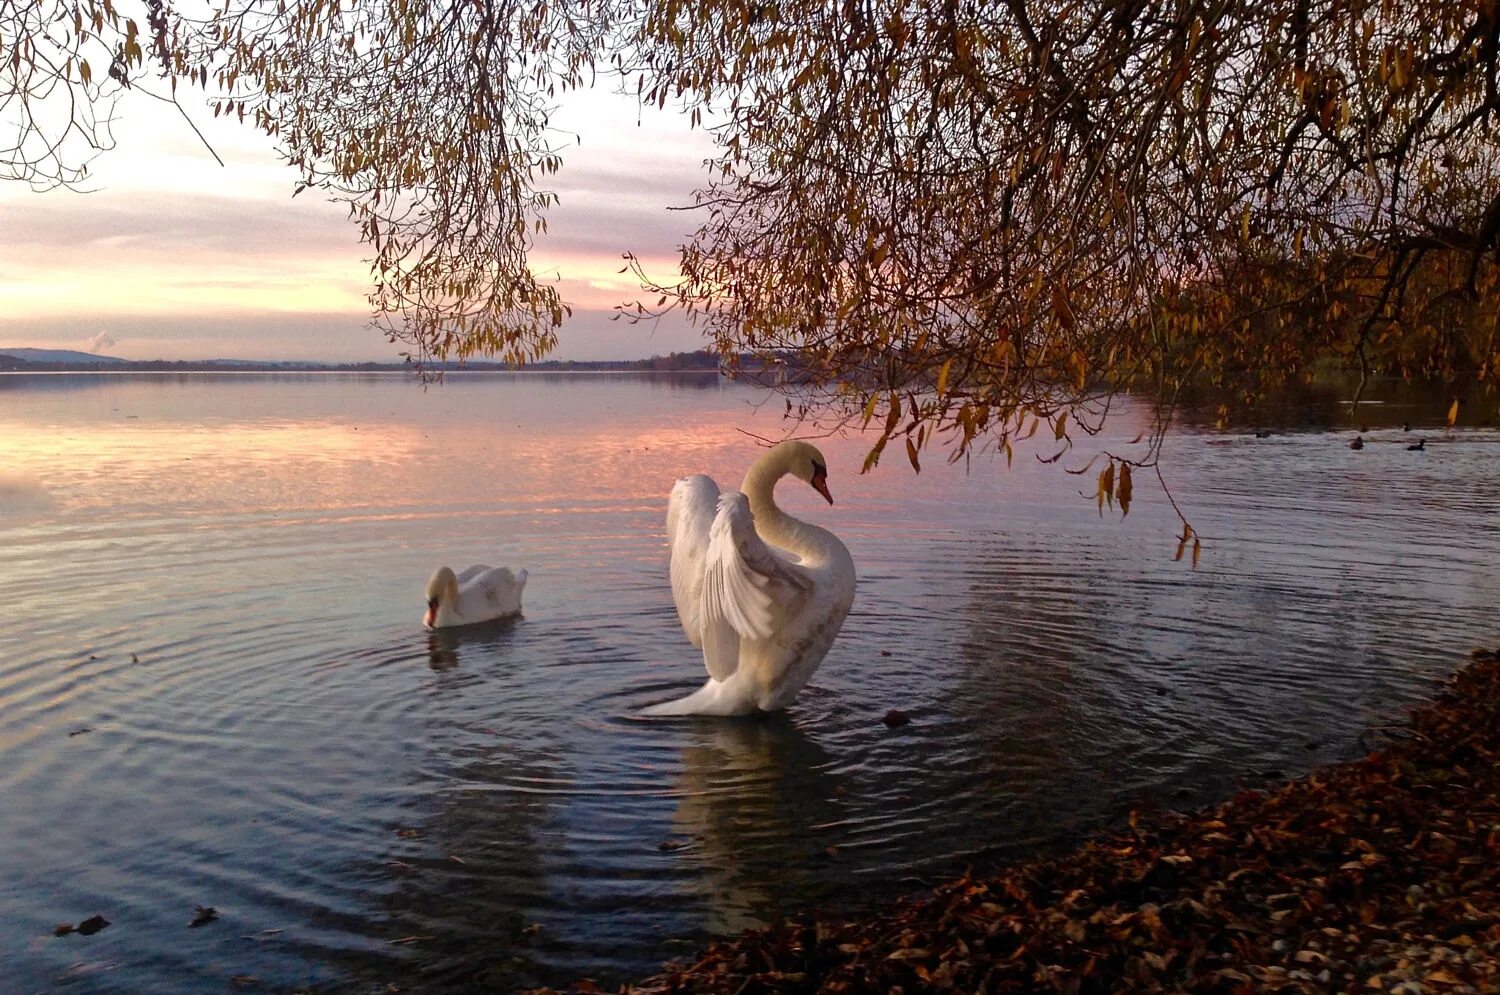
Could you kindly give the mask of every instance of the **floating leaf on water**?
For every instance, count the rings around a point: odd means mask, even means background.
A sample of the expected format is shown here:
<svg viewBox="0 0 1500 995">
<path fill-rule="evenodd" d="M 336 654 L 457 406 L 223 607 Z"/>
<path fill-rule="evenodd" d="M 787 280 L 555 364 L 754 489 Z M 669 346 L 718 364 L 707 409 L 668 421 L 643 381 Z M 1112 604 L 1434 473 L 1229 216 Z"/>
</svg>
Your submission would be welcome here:
<svg viewBox="0 0 1500 995">
<path fill-rule="evenodd" d="M 214 921 L 219 918 L 217 911 L 214 907 L 195 906 L 195 915 L 189 924 L 189 928 L 197 928 Z"/>
<path fill-rule="evenodd" d="M 94 915 L 78 924 L 76 930 L 79 934 L 87 936 L 97 933 L 110 925 L 110 922 L 100 915 Z"/>
</svg>

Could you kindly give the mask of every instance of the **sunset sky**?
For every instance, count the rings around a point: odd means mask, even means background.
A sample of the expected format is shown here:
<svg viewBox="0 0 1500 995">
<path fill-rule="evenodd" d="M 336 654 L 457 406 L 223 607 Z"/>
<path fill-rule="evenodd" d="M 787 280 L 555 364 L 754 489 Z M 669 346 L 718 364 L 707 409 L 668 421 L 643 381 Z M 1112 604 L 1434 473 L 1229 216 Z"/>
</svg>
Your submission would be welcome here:
<svg viewBox="0 0 1500 995">
<path fill-rule="evenodd" d="M 0 346 L 87 349 L 131 359 L 298 359 L 336 361 L 397 361 L 399 348 L 368 327 L 366 252 L 344 210 L 308 192 L 292 200 L 295 173 L 278 161 L 267 139 L 184 99 L 184 105 L 227 165 L 221 168 L 171 106 L 128 94 L 118 111 L 117 147 L 93 163 L 93 193 L 33 192 L 18 183 L 0 183 Z M 635 100 L 595 91 L 573 95 L 555 117 L 565 166 L 549 183 L 562 202 L 549 216 L 551 229 L 532 256 L 537 272 L 557 276 L 564 297 L 576 310 L 562 332 L 555 359 L 631 358 L 701 347 L 701 335 L 676 320 L 648 328 L 609 321 L 612 306 L 635 298 L 635 285 L 619 271 L 622 251 L 633 251 L 664 277 L 674 273 L 676 250 L 694 227 L 694 214 L 666 210 L 689 203 L 711 141 L 672 112 L 637 112 Z"/>
</svg>

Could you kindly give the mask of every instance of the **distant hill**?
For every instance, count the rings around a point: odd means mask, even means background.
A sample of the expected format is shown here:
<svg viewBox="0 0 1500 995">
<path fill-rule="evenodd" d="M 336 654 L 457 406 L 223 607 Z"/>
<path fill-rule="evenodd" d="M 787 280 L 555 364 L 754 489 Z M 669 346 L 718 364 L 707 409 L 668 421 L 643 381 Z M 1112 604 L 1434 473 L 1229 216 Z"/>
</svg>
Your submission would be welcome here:
<svg viewBox="0 0 1500 995">
<path fill-rule="evenodd" d="M 127 364 L 128 360 L 74 350 L 63 350 L 28 348 L 8 348 L 3 351 L 5 355 L 27 362 L 102 365 Z"/>
</svg>

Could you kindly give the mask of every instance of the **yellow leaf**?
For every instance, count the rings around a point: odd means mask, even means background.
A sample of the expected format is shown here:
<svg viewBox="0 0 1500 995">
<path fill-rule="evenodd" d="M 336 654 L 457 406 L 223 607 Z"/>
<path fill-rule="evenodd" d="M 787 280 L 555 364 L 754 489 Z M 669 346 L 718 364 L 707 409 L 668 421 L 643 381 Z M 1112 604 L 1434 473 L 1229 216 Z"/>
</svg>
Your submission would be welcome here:
<svg viewBox="0 0 1500 995">
<path fill-rule="evenodd" d="M 1242 241 L 1248 241 L 1250 234 L 1250 208 L 1247 204 L 1242 213 L 1240 229 Z"/>
<path fill-rule="evenodd" d="M 1190 525 L 1184 523 L 1184 529 L 1183 534 L 1179 537 L 1179 541 L 1174 559 L 1174 561 L 1180 561 L 1186 550 L 1187 544 L 1190 539 L 1196 541 L 1194 535 L 1194 531 Z"/>
<path fill-rule="evenodd" d="M 899 395 L 893 392 L 889 396 L 889 409 L 885 429 L 883 434 L 887 438 L 894 434 L 896 426 L 899 420 L 901 411 Z"/>
<path fill-rule="evenodd" d="M 872 419 L 879 399 L 878 394 L 872 393 L 867 402 L 864 408 L 863 415 L 863 423 L 866 427 Z"/>
<path fill-rule="evenodd" d="M 940 399 L 946 394 L 950 370 L 954 360 L 952 356 L 945 361 L 940 369 L 937 380 L 936 390 Z"/>
<path fill-rule="evenodd" d="M 1066 412 L 1062 412 L 1058 416 L 1055 423 L 1055 440 L 1060 441 L 1065 437 L 1066 433 L 1067 416 Z"/>
<path fill-rule="evenodd" d="M 1456 398 L 1451 405 L 1447 415 L 1447 423 L 1449 427 L 1455 426 L 1459 410 L 1459 402 Z"/>
</svg>

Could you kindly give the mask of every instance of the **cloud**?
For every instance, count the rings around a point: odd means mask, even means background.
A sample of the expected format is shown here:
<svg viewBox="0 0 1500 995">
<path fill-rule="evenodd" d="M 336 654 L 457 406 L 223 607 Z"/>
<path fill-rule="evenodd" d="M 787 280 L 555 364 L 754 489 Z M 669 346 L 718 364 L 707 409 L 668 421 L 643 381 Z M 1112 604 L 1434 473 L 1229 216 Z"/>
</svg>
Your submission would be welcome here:
<svg viewBox="0 0 1500 995">
<path fill-rule="evenodd" d="M 368 329 L 369 251 L 344 209 L 309 192 L 291 200 L 294 173 L 278 158 L 268 138 L 188 106 L 201 129 L 229 165 L 219 169 L 175 113 L 135 102 L 118 148 L 100 158 L 93 175 L 99 190 L 85 196 L 59 190 L 42 196 L 0 185 L 0 344 L 71 347 L 99 332 L 89 346 L 134 359 L 263 358 L 391 361 L 399 350 Z M 640 107 L 635 98 L 598 90 L 568 94 L 554 118 L 565 167 L 545 182 L 561 196 L 529 258 L 539 277 L 556 281 L 576 314 L 562 331 L 558 358 L 629 358 L 698 347 L 702 339 L 680 320 L 647 327 L 608 322 L 611 307 L 640 295 L 632 279 L 618 273 L 621 252 L 634 251 L 655 277 L 673 277 L 679 249 L 703 218 L 700 211 L 668 211 L 692 203 L 692 191 L 707 180 L 701 162 L 713 149 L 709 133 L 690 130 L 681 114 Z"/>
<path fill-rule="evenodd" d="M 101 331 L 88 340 L 84 351 L 97 354 L 118 345 L 117 339 L 107 332 Z"/>
</svg>

